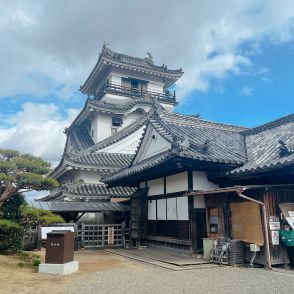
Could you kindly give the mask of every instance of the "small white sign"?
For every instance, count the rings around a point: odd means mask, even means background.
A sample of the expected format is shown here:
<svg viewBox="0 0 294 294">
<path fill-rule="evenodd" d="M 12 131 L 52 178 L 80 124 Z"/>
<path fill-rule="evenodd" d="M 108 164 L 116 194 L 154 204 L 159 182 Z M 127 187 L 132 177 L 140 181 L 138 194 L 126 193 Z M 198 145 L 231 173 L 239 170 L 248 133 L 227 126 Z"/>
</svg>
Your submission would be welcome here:
<svg viewBox="0 0 294 294">
<path fill-rule="evenodd" d="M 294 211 L 288 211 L 289 215 L 290 218 L 294 219 Z"/>
<path fill-rule="evenodd" d="M 74 232 L 74 226 L 67 226 L 69 227 L 63 226 L 61 227 L 55 226 L 51 227 L 43 227 L 41 228 L 41 232 L 42 240 L 46 240 L 47 238 L 47 233 L 52 232 L 54 230 L 69 230 L 73 232 Z"/>
<path fill-rule="evenodd" d="M 279 231 L 271 231 L 272 246 L 273 245 L 279 245 Z"/>
<path fill-rule="evenodd" d="M 109 227 L 108 228 L 108 245 L 110 245 L 114 244 L 114 228 L 115 227 L 111 226 Z"/>
<path fill-rule="evenodd" d="M 271 232 L 272 231 L 276 230 L 280 230 L 280 222 L 275 222 L 277 221 L 273 222 L 270 222 L 269 224 Z"/>
</svg>

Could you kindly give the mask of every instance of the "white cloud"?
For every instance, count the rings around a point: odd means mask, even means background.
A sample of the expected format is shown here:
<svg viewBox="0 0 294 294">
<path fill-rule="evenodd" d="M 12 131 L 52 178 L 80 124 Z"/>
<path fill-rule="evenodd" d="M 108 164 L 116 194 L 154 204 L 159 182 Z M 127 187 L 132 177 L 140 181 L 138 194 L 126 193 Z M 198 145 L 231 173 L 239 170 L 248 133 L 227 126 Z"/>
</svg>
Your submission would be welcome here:
<svg viewBox="0 0 294 294">
<path fill-rule="evenodd" d="M 243 86 L 240 91 L 240 94 L 244 96 L 247 96 L 248 97 L 253 95 L 254 89 L 253 87 Z"/>
<path fill-rule="evenodd" d="M 63 133 L 64 128 L 69 125 L 77 114 L 79 110 L 73 109 L 69 109 L 66 113 L 66 115 L 63 119 L 57 106 L 53 104 L 41 104 L 25 103 L 22 110 L 8 118 L 12 126 L 8 128 L 4 128 L 0 129 L 0 145 L 4 148 L 8 148 L 18 150 L 24 153 L 28 153 L 39 156 L 55 165 L 58 163 L 64 147 L 66 137 Z"/>
<path fill-rule="evenodd" d="M 57 90 L 59 98 L 63 99 L 83 83 L 96 62 L 103 41 L 109 42 L 111 49 L 143 57 L 146 51 L 151 51 L 157 62 L 167 64 L 170 68 L 183 67 L 185 73 L 179 84 L 179 91 L 183 96 L 193 90 L 207 91 L 213 79 L 225 79 L 228 73 L 239 74 L 252 62 L 251 55 L 262 53 L 262 45 L 265 40 L 274 44 L 280 44 L 293 40 L 293 28 L 294 6 L 293 0 L 286 0 L 282 3 L 274 0 L 225 0 L 221 1 L 209 0 L 187 0 L 184 4 L 178 1 L 160 1 L 150 0 L 146 2 L 128 0 L 122 1 L 96 1 L 92 0 L 76 1 L 15 1 L 2 0 L 0 6 L 0 28 L 1 42 L 0 53 L 2 57 L 0 61 L 0 78 L 3 82 L 0 89 L 0 98 L 18 94 L 27 94 L 39 96 L 49 95 L 54 87 L 60 89 L 60 85 L 66 85 L 64 90 Z M 251 52 L 242 50 L 242 44 L 253 43 Z M 254 63 L 251 69 L 255 70 Z"/>
</svg>

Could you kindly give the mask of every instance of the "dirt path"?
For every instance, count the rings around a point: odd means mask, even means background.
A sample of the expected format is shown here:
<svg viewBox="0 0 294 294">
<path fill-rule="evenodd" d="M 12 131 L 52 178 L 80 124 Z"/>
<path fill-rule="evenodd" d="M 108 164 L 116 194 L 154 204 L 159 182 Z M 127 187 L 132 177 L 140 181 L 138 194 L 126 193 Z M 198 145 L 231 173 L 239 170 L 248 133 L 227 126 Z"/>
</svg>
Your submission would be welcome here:
<svg viewBox="0 0 294 294">
<path fill-rule="evenodd" d="M 37 273 L 37 269 L 29 268 L 20 268 L 16 265 L 20 260 L 15 256 L 10 256 L 0 255 L 0 294 L 6 294 L 29 293 L 33 294 L 46 293 L 63 293 L 65 288 L 71 284 L 71 282 L 80 278 L 84 279 L 87 273 L 96 272 L 122 267 L 124 259 L 123 259 L 102 251 L 92 250 L 82 251 L 75 252 L 75 260 L 80 261 L 80 269 L 79 273 L 69 276 L 63 276 L 63 277 Z M 35 252 L 41 256 L 44 262 L 44 251 Z"/>
</svg>

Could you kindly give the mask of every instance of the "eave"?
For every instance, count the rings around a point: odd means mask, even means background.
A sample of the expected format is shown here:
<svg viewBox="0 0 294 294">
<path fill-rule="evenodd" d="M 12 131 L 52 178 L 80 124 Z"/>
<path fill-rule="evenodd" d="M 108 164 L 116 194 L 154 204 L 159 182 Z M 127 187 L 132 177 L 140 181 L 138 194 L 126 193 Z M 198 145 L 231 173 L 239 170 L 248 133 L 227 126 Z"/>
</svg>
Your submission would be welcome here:
<svg viewBox="0 0 294 294">
<path fill-rule="evenodd" d="M 80 88 L 80 91 L 85 94 L 92 95 L 94 94 L 95 86 L 97 86 L 97 82 L 99 79 L 100 73 L 106 68 L 119 68 L 136 72 L 137 73 L 143 73 L 158 77 L 163 79 L 166 83 L 166 87 L 168 87 L 175 82 L 182 76 L 183 72 L 182 70 L 171 70 L 161 71 L 157 69 L 147 68 L 142 67 L 121 62 L 112 60 L 104 56 L 100 55 L 100 56 L 95 66 L 85 82 Z"/>
</svg>

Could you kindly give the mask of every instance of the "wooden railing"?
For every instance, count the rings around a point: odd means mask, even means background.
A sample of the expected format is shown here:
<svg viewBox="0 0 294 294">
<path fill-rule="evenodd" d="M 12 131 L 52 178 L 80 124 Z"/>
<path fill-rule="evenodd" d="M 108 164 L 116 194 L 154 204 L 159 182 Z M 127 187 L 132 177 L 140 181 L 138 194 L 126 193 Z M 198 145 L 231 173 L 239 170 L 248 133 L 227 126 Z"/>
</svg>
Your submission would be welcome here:
<svg viewBox="0 0 294 294">
<path fill-rule="evenodd" d="M 98 100 L 102 98 L 102 96 L 106 93 L 120 94 L 121 95 L 137 98 L 144 98 L 144 97 L 153 99 L 157 99 L 160 101 L 164 101 L 174 103 L 176 102 L 176 96 L 175 91 L 172 93 L 168 91 L 163 92 L 149 91 L 148 91 L 142 87 L 130 87 L 122 86 L 118 84 L 111 83 L 107 82 L 109 83 L 106 83 L 101 87 L 99 92 L 93 98 Z"/>
</svg>

